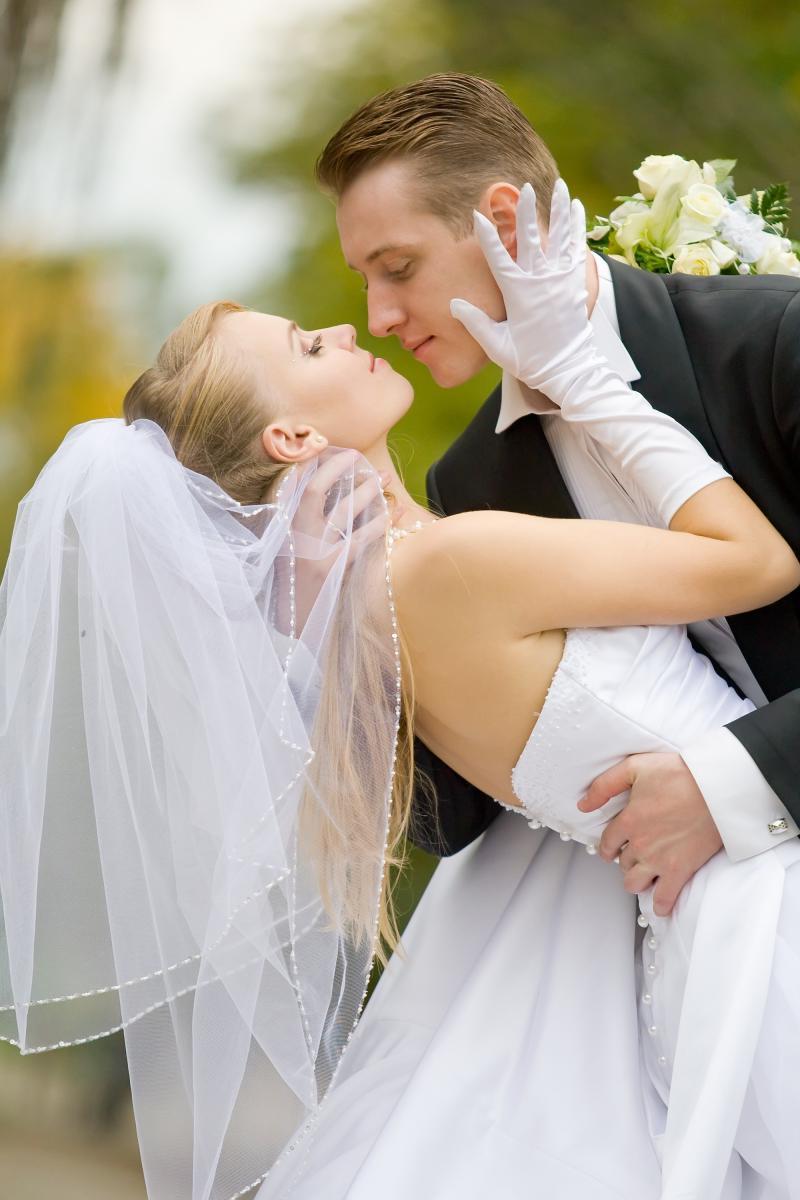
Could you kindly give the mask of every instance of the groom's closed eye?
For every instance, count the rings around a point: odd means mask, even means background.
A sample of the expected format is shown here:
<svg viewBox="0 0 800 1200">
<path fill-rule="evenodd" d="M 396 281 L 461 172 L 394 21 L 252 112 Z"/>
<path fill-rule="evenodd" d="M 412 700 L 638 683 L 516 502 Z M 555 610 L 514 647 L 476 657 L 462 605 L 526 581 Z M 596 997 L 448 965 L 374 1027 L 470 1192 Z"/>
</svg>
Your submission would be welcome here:
<svg viewBox="0 0 800 1200">
<path fill-rule="evenodd" d="M 409 278 L 412 272 L 412 262 L 408 261 L 401 266 L 392 269 L 384 268 L 384 279 L 393 282 L 401 282 Z M 369 291 L 369 284 L 367 278 L 362 276 L 363 281 L 361 291 L 365 293 Z"/>
<path fill-rule="evenodd" d="M 385 273 L 387 278 L 393 280 L 399 280 L 407 277 L 410 272 L 412 264 L 410 260 L 398 266 L 387 267 Z"/>
</svg>

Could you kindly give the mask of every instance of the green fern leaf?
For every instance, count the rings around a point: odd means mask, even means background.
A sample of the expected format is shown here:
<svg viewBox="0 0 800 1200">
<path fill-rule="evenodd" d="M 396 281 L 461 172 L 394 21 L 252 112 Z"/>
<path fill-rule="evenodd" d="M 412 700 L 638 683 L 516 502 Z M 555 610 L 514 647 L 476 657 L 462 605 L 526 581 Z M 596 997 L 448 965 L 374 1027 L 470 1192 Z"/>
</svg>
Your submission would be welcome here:
<svg viewBox="0 0 800 1200">
<path fill-rule="evenodd" d="M 784 237 L 788 226 L 790 212 L 789 205 L 788 185 L 784 183 L 770 185 L 765 189 L 761 197 L 758 211 L 768 226 Z"/>
</svg>

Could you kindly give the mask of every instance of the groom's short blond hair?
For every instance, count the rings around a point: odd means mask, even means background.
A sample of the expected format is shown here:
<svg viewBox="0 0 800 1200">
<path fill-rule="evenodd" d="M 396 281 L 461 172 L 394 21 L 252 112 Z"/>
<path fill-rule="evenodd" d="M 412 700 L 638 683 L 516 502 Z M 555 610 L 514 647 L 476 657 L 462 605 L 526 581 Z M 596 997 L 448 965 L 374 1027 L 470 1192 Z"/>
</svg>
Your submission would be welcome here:
<svg viewBox="0 0 800 1200">
<path fill-rule="evenodd" d="M 523 114 L 498 85 L 480 77 L 458 73 L 439 73 L 376 95 L 349 117 L 326 144 L 315 166 L 318 184 L 338 201 L 353 182 L 368 169 L 390 161 L 405 160 L 412 166 L 423 205 L 462 235 L 472 230 L 472 213 L 487 185 L 502 180 L 521 188 L 526 181 L 534 185 L 541 218 L 547 223 L 553 186 L 559 174 L 556 163 L 547 146 Z"/>
</svg>

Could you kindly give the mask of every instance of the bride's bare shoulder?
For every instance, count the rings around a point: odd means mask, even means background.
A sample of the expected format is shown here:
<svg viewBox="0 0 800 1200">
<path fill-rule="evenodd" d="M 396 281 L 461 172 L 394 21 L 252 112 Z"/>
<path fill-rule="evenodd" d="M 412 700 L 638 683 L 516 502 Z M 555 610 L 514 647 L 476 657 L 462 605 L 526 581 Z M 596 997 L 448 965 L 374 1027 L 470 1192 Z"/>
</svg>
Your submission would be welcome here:
<svg viewBox="0 0 800 1200">
<path fill-rule="evenodd" d="M 504 557 L 508 559 L 521 538 L 535 537 L 537 529 L 542 531 L 547 522 L 541 518 L 506 511 L 480 510 L 466 512 L 443 518 L 420 531 L 419 535 L 405 538 L 396 543 L 395 552 L 402 546 L 402 550 L 398 557 L 398 566 L 404 575 L 417 576 L 421 573 L 434 573 L 442 583 L 449 578 L 460 578 L 462 569 L 483 569 L 488 562 L 501 563 Z"/>
<path fill-rule="evenodd" d="M 513 513 L 486 510 L 463 513 L 442 519 L 435 524 L 395 543 L 392 555 L 392 574 L 399 614 L 407 632 L 426 642 L 462 638 L 466 631 L 464 625 L 474 628 L 474 620 L 491 621 L 496 611 L 509 611 L 505 586 L 513 581 L 513 564 L 519 555 L 521 538 L 531 536 L 540 519 Z"/>
</svg>

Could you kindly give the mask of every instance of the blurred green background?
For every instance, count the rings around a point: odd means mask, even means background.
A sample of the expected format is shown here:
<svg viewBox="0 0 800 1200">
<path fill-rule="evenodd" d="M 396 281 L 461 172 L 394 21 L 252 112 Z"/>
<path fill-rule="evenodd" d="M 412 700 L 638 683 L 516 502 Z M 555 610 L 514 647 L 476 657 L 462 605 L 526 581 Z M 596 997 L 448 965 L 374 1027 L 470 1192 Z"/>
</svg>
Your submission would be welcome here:
<svg viewBox="0 0 800 1200">
<path fill-rule="evenodd" d="M 632 191 L 632 171 L 646 154 L 675 152 L 699 159 L 738 157 L 737 190 L 786 179 L 792 195 L 800 192 L 800 11 L 780 0 L 716 2 L 548 0 L 296 0 L 291 6 L 253 0 L 222 6 L 210 0 L 0 0 L 0 560 L 5 560 L 17 503 L 72 423 L 118 413 L 122 394 L 172 326 L 195 305 L 223 296 L 293 317 L 306 327 L 353 321 L 364 344 L 411 377 L 417 402 L 394 436 L 394 448 L 412 492 L 423 496 L 425 470 L 459 432 L 496 381 L 492 369 L 462 388 L 440 392 L 410 356 L 367 335 L 360 281 L 343 266 L 331 206 L 313 187 L 313 163 L 326 139 L 355 107 L 378 90 L 439 70 L 473 71 L 500 82 L 551 146 L 570 187 L 591 212 L 609 212 L 615 194 Z M 48 1195 L 47 1171 L 59 1173 L 61 1200 L 80 1195 L 141 1196 L 120 1045 L 114 1044 L 27 1060 L 0 1053 L 0 1200 Z M 408 915 L 436 864 L 417 854 L 402 885 L 401 906 Z"/>
</svg>

